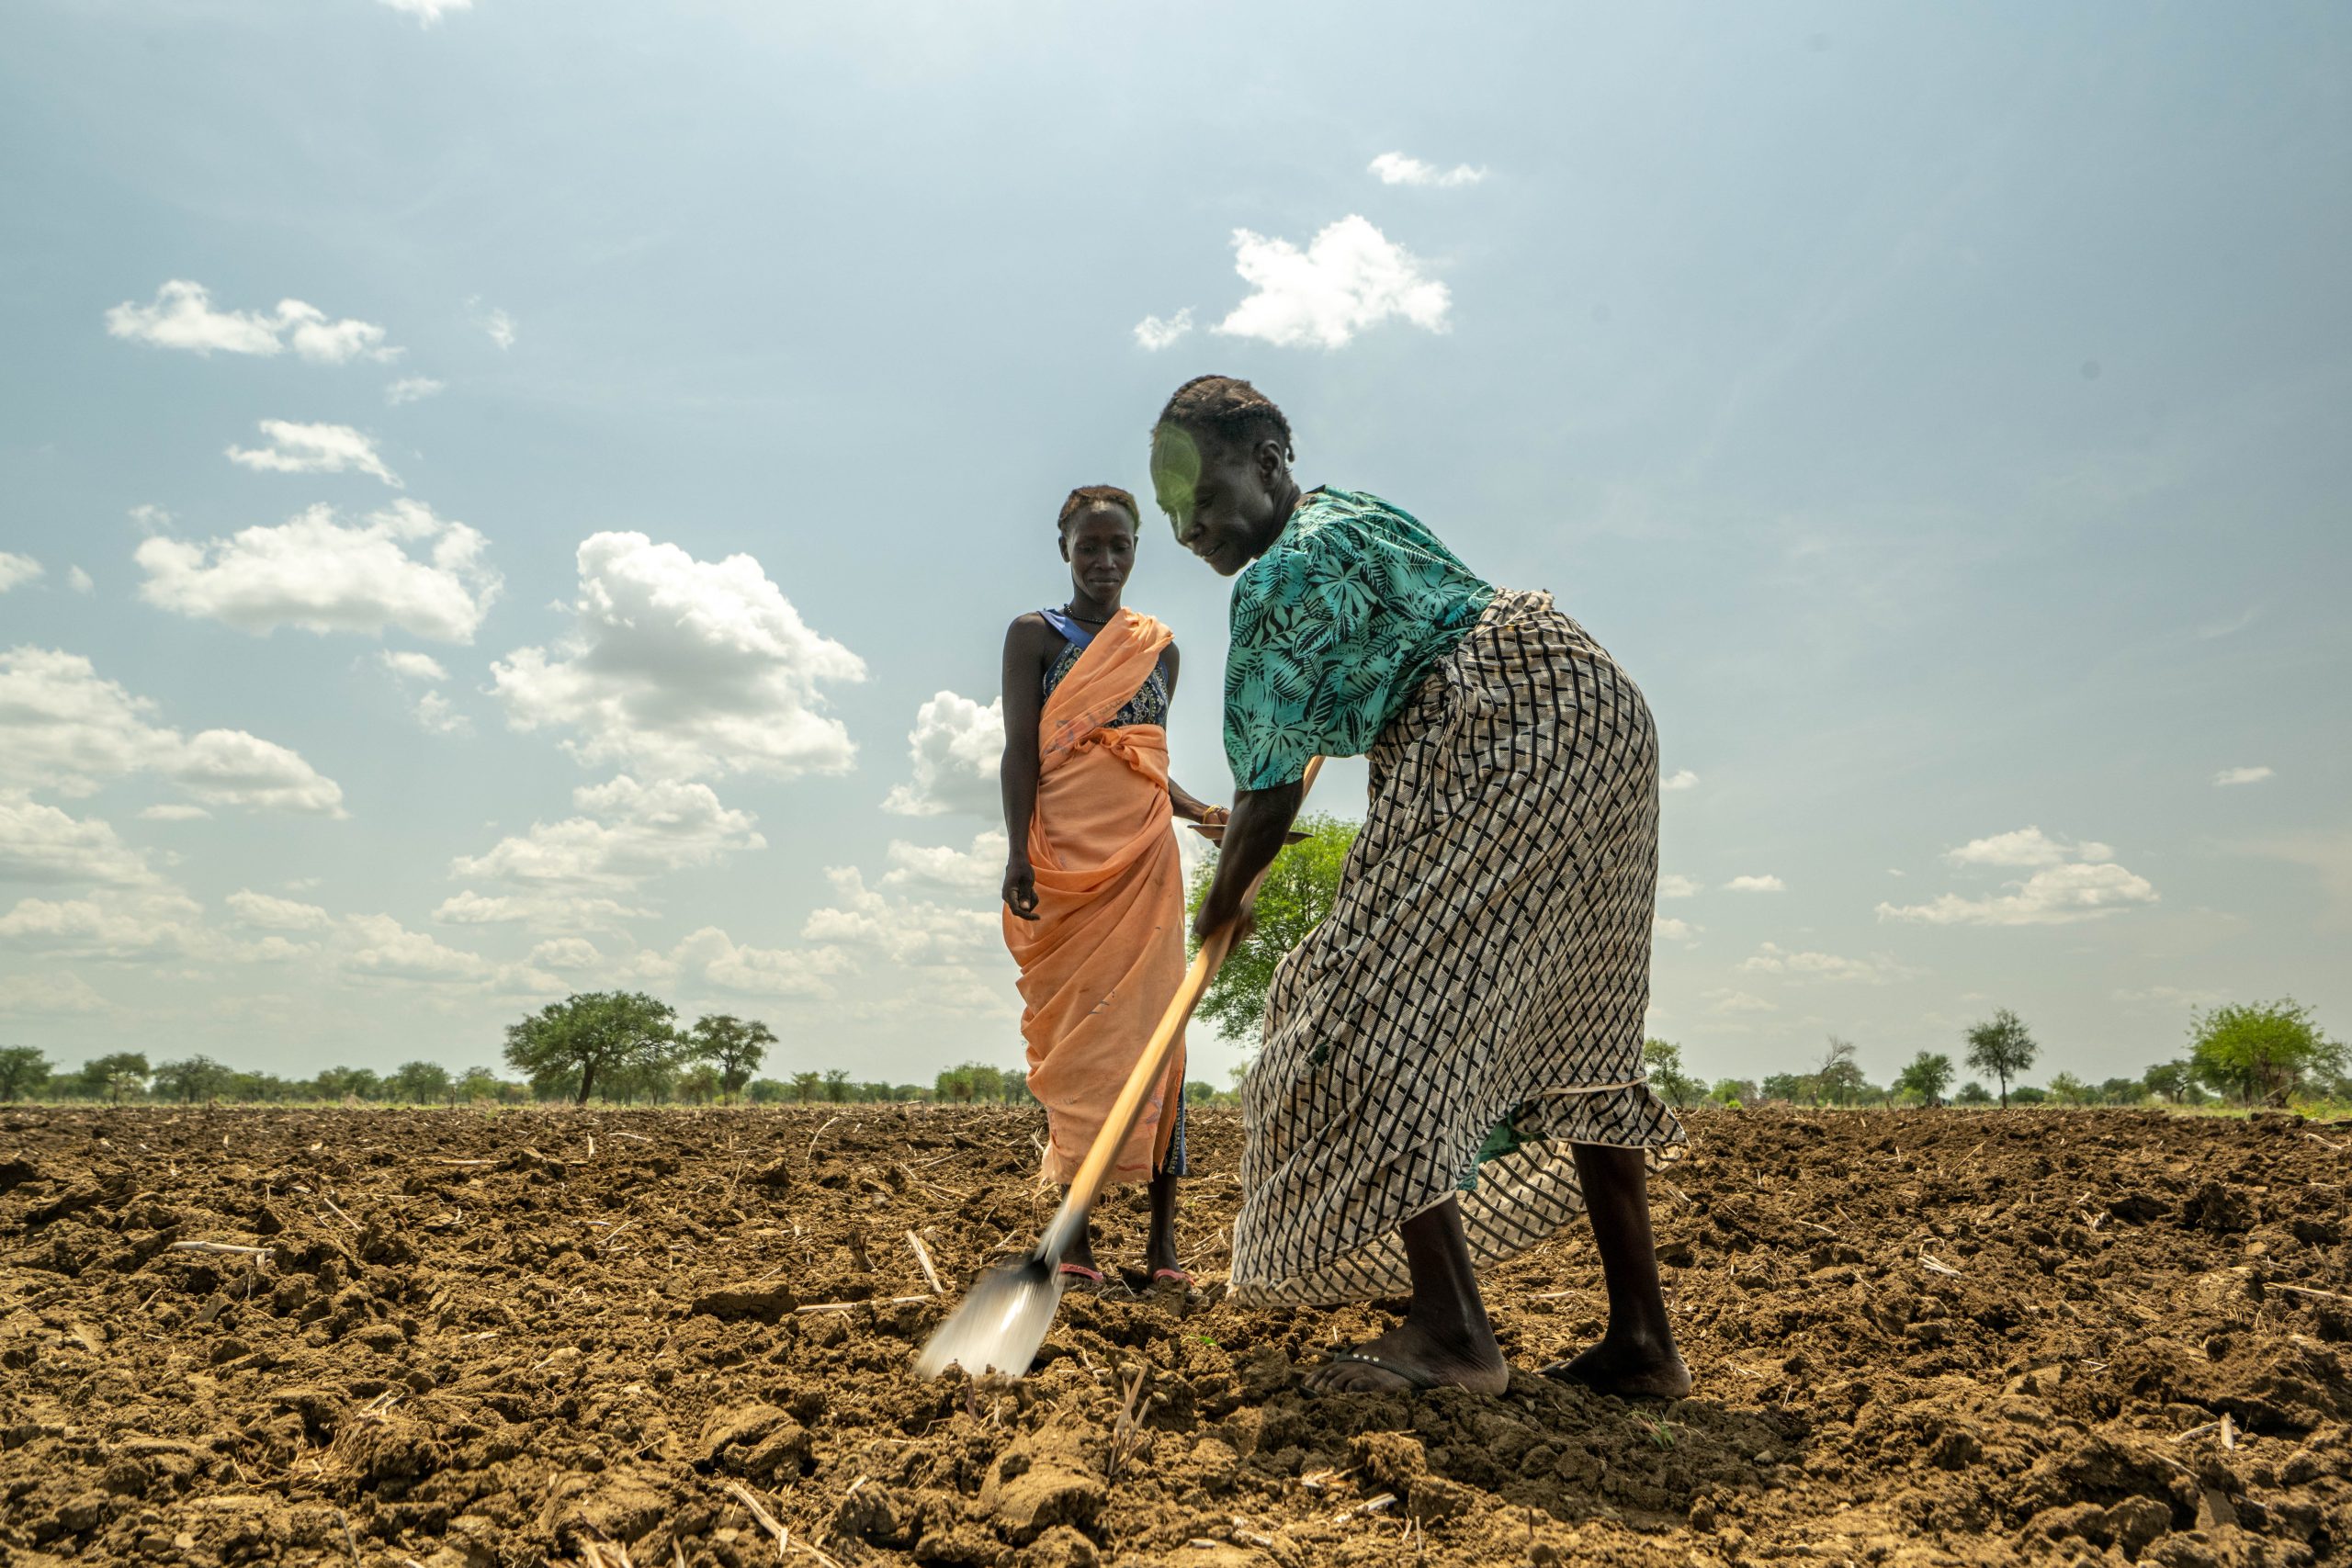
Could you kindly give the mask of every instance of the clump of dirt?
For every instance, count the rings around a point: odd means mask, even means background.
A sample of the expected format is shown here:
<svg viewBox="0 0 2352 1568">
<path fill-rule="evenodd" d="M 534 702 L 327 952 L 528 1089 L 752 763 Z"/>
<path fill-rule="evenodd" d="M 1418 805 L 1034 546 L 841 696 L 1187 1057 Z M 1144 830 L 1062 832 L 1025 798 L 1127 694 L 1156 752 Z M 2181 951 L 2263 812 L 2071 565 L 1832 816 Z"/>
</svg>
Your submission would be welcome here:
<svg viewBox="0 0 2352 1568">
<path fill-rule="evenodd" d="M 1053 1199 L 1033 1182 L 1035 1111 L 863 1107 L 833 1111 L 448 1112 L 26 1110 L 0 1118 L 0 1562 L 396 1563 L 466 1568 L 560 1562 L 771 1564 L 786 1537 L 839 1562 L 1066 1568 L 1100 1564 L 1737 1562 L 1790 1555 L 1865 1562 L 2122 1562 L 2174 1568 L 2322 1562 L 2352 1546 L 2352 1307 L 2341 1128 L 2124 1112 L 1694 1113 L 1690 1153 L 1656 1185 L 1659 1255 L 1698 1391 L 1673 1404 L 1625 1404 L 1532 1372 L 1595 1337 L 1604 1314 L 1589 1237 L 1572 1230 L 1491 1275 L 1488 1300 L 1518 1373 L 1504 1394 L 1305 1396 L 1299 1370 L 1388 1321 L 1381 1311 L 1240 1311 L 1216 1282 L 1238 1190 L 1233 1115 L 1197 1114 L 1182 1223 L 1200 1291 L 1069 1297 L 1032 1377 L 1006 1388 L 913 1380 L 910 1356 L 953 1303 L 930 1292 L 910 1231 L 950 1288 L 1031 1242 Z M 1146 1219 L 1137 1193 L 1120 1193 L 1101 1215 L 1107 1257 L 1135 1256 Z"/>
</svg>

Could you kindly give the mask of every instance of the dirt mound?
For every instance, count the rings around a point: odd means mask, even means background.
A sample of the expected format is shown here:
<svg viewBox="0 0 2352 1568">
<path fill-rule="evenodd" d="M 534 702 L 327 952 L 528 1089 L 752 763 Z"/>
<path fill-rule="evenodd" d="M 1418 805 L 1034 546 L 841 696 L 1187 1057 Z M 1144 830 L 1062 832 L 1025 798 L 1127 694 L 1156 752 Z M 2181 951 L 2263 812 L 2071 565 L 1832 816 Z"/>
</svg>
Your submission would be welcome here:
<svg viewBox="0 0 2352 1568">
<path fill-rule="evenodd" d="M 1238 1311 L 1215 1283 L 1237 1194 L 1238 1127 L 1228 1112 L 1196 1116 L 1184 1224 L 1202 1292 L 1069 1297 L 1033 1377 L 1003 1390 L 915 1382 L 909 1359 L 949 1305 L 928 1291 L 911 1230 L 949 1287 L 1029 1243 L 1051 1204 L 1034 1186 L 1035 1112 L 865 1107 L 832 1113 L 18 1111 L 0 1132 L 0 1562 L 401 1563 L 462 1568 L 560 1562 L 762 1565 L 812 1547 L 840 1563 L 1082 1564 L 1731 1562 L 1794 1555 L 1868 1562 L 2132 1562 L 2177 1567 L 2322 1562 L 2352 1545 L 2345 1129 L 2128 1113 L 1697 1114 L 1690 1154 L 1656 1189 L 1660 1253 L 1698 1393 L 1674 1404 L 1627 1404 L 1521 1372 L 1503 1395 L 1303 1397 L 1297 1369 L 1385 1324 L 1378 1312 Z M 1498 1333 L 1528 1370 L 1589 1341 L 1602 1320 L 1589 1240 L 1571 1230 L 1487 1281 Z M 1125 1193 L 1103 1214 L 1109 1257 L 1139 1250 L 1143 1209 Z"/>
</svg>

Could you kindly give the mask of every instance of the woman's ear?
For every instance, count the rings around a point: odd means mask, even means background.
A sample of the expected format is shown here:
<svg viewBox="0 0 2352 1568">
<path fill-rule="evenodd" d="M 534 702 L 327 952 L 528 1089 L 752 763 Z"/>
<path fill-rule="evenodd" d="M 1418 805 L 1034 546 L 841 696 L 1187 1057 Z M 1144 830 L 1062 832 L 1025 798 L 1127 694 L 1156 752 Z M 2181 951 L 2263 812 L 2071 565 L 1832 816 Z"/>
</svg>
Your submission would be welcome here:
<svg viewBox="0 0 2352 1568">
<path fill-rule="evenodd" d="M 1255 450 L 1257 476 L 1261 483 L 1270 491 L 1275 489 L 1281 478 L 1286 474 L 1286 463 L 1282 444 L 1270 438 L 1260 442 Z"/>
<path fill-rule="evenodd" d="M 1061 558 L 1067 563 L 1070 560 L 1068 534 L 1065 530 L 1058 535 L 1058 548 Z"/>
</svg>

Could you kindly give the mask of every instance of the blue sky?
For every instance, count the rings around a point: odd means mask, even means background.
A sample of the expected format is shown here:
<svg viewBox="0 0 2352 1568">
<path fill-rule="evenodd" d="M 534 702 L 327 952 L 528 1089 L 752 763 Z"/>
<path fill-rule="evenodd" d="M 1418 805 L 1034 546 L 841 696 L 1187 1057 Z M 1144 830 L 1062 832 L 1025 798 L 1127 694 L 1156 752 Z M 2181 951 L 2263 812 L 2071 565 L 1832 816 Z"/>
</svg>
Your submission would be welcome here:
<svg viewBox="0 0 2352 1568">
<path fill-rule="evenodd" d="M 1017 1007 L 994 919 L 994 679 L 1004 622 L 1066 592 L 1050 519 L 1072 484 L 1145 485 L 1144 430 L 1176 382 L 1210 368 L 1253 378 L 1292 413 L 1305 479 L 1379 491 L 1419 514 L 1493 581 L 1551 590 L 1634 672 L 1661 721 L 1668 790 L 1653 1023 L 1708 1075 L 1762 1075 L 1849 1035 L 1876 1077 L 2001 1005 L 2023 1013 L 2058 1067 L 2100 1077 L 2175 1054 L 2193 1005 L 2292 993 L 2352 1028 L 2347 415 L 2352 406 L 2352 24 L 2336 6 L 1589 7 L 620 5 L 539 0 L 28 1 L 0 21 L 0 1034 L 65 1060 L 123 1046 L 272 1068 L 494 1060 L 503 1024 L 569 989 L 621 984 L 774 1024 L 778 1062 L 907 1080 L 960 1059 L 1017 1060 Z M 1171 736 L 1180 779 L 1227 795 L 1215 716 L 1225 585 L 1148 532 L 1130 601 L 1170 622 L 1190 656 Z M 1361 809 L 1356 766 L 1326 774 L 1325 805 Z M 1199 1040 L 1197 1072 L 1218 1078 L 1238 1050 Z"/>
</svg>

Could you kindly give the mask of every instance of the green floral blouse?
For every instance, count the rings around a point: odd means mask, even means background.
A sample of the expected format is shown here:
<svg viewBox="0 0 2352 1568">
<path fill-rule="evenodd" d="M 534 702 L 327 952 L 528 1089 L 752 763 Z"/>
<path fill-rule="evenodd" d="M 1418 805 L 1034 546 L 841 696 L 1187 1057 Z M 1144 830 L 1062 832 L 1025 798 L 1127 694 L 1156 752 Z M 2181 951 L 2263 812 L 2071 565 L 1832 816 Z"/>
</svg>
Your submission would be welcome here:
<svg viewBox="0 0 2352 1568">
<path fill-rule="evenodd" d="M 1415 518 L 1374 496 L 1324 488 L 1305 496 L 1273 546 L 1238 576 L 1232 596 L 1224 723 L 1227 754 L 1238 789 L 1262 789 L 1297 781 L 1313 756 L 1355 756 L 1366 751 L 1431 668 L 1458 644 L 1495 593 Z"/>
</svg>

